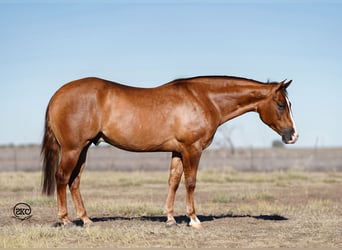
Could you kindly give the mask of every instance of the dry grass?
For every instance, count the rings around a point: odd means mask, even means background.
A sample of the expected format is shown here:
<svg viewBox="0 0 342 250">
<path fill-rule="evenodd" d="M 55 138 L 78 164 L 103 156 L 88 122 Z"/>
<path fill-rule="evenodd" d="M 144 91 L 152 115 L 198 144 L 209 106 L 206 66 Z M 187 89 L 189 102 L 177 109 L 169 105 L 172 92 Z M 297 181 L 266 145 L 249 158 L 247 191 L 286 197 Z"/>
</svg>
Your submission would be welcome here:
<svg viewBox="0 0 342 250">
<path fill-rule="evenodd" d="M 167 190 L 167 172 L 96 172 L 86 171 L 83 176 L 81 188 L 88 212 L 95 223 L 91 228 L 82 228 L 80 222 L 76 220 L 73 228 L 56 227 L 56 197 L 50 198 L 40 196 L 40 173 L 10 172 L 0 174 L 0 213 L 1 217 L 0 236 L 0 247 L 23 247 L 27 248 L 68 247 L 224 247 L 342 247 L 342 173 L 338 172 L 318 173 L 295 171 L 264 173 L 240 172 L 232 170 L 200 170 L 196 192 L 196 204 L 197 212 L 204 225 L 204 230 L 195 230 L 187 226 L 187 220 L 185 216 L 185 191 L 183 185 L 179 188 L 175 203 L 176 217 L 179 227 L 165 228 L 163 210 Z M 12 208 L 18 202 L 28 202 L 31 206 L 33 215 L 29 220 L 21 221 L 12 217 Z M 75 218 L 74 207 L 69 199 L 69 212 L 71 217 Z"/>
</svg>

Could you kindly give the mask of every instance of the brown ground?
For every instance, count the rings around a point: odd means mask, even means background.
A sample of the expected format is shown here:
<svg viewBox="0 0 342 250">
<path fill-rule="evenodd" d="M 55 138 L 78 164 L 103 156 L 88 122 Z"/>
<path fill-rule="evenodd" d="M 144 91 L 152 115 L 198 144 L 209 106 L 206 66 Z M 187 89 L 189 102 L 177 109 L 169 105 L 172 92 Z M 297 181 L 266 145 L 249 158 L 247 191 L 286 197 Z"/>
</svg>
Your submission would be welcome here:
<svg viewBox="0 0 342 250">
<path fill-rule="evenodd" d="M 240 172 L 233 170 L 200 170 L 196 192 L 196 209 L 204 228 L 202 231 L 187 227 L 188 220 L 185 215 L 185 195 L 184 186 L 181 186 L 177 194 L 175 208 L 178 227 L 166 228 L 163 209 L 167 188 L 167 171 L 139 172 L 85 172 L 81 187 L 88 213 L 95 223 L 91 228 L 82 228 L 82 223 L 76 219 L 74 228 L 63 228 L 57 223 L 55 198 L 40 197 L 40 173 L 12 172 L 0 173 L 0 216 L 1 220 L 0 233 L 0 247 L 221 247 L 342 247 L 342 172 L 311 172 L 293 171 L 265 173 Z M 26 202 L 32 207 L 32 218 L 22 221 L 12 217 L 12 208 L 18 202 Z M 73 206 L 70 200 L 69 205 L 70 216 L 74 219 L 75 214 Z"/>
</svg>

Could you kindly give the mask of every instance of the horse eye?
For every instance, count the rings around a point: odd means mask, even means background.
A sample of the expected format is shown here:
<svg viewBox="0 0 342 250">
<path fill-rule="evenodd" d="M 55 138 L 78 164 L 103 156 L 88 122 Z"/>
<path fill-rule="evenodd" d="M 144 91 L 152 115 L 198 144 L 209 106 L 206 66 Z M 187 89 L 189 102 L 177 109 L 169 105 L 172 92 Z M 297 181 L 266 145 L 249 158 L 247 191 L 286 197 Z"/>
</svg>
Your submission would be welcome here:
<svg viewBox="0 0 342 250">
<path fill-rule="evenodd" d="M 284 110 L 286 106 L 286 104 L 282 103 L 277 103 L 279 110 Z"/>
</svg>

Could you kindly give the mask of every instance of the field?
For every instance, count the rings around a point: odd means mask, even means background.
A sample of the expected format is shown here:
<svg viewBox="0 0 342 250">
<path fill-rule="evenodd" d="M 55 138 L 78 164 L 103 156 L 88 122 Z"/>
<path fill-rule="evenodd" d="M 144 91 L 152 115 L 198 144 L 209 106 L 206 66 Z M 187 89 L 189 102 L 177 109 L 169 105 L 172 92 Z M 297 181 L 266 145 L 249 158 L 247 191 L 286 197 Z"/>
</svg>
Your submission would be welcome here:
<svg viewBox="0 0 342 250">
<path fill-rule="evenodd" d="M 342 172 L 331 170 L 321 172 L 289 169 L 266 172 L 237 171 L 231 168 L 204 168 L 199 171 L 195 196 L 197 212 L 204 228 L 200 231 L 187 226 L 188 221 L 185 215 L 185 189 L 183 185 L 179 188 L 176 198 L 175 209 L 178 226 L 170 228 L 165 227 L 165 218 L 163 214 L 164 203 L 166 198 L 168 173 L 167 169 L 148 171 L 84 171 L 81 187 L 88 213 L 94 222 L 93 226 L 84 229 L 81 222 L 75 218 L 75 212 L 70 199 L 68 204 L 70 217 L 74 219 L 75 226 L 70 228 L 61 227 L 57 222 L 56 199 L 40 196 L 41 175 L 38 171 L 27 172 L 17 171 L 0 172 L 0 247 L 37 247 L 41 248 L 54 247 L 216 247 L 224 248 L 229 247 L 342 247 Z M 32 210 L 30 219 L 20 220 L 13 217 L 13 208 L 18 201 L 28 203 Z"/>
</svg>

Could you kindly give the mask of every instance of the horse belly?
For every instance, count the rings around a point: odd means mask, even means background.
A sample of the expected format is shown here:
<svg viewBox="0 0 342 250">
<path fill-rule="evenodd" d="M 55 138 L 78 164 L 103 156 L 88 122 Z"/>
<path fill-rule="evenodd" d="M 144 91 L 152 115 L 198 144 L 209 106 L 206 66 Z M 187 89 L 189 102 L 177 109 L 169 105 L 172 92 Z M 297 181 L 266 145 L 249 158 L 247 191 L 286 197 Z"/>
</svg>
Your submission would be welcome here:
<svg viewBox="0 0 342 250">
<path fill-rule="evenodd" d="M 124 115 L 117 114 L 112 116 L 109 123 L 103 131 L 105 141 L 115 146 L 125 150 L 138 152 L 157 151 L 172 151 L 176 144 L 175 141 L 171 126 L 164 122 L 160 118 L 153 116 L 145 116 L 141 113 L 137 114 L 133 112 L 126 112 Z"/>
</svg>

